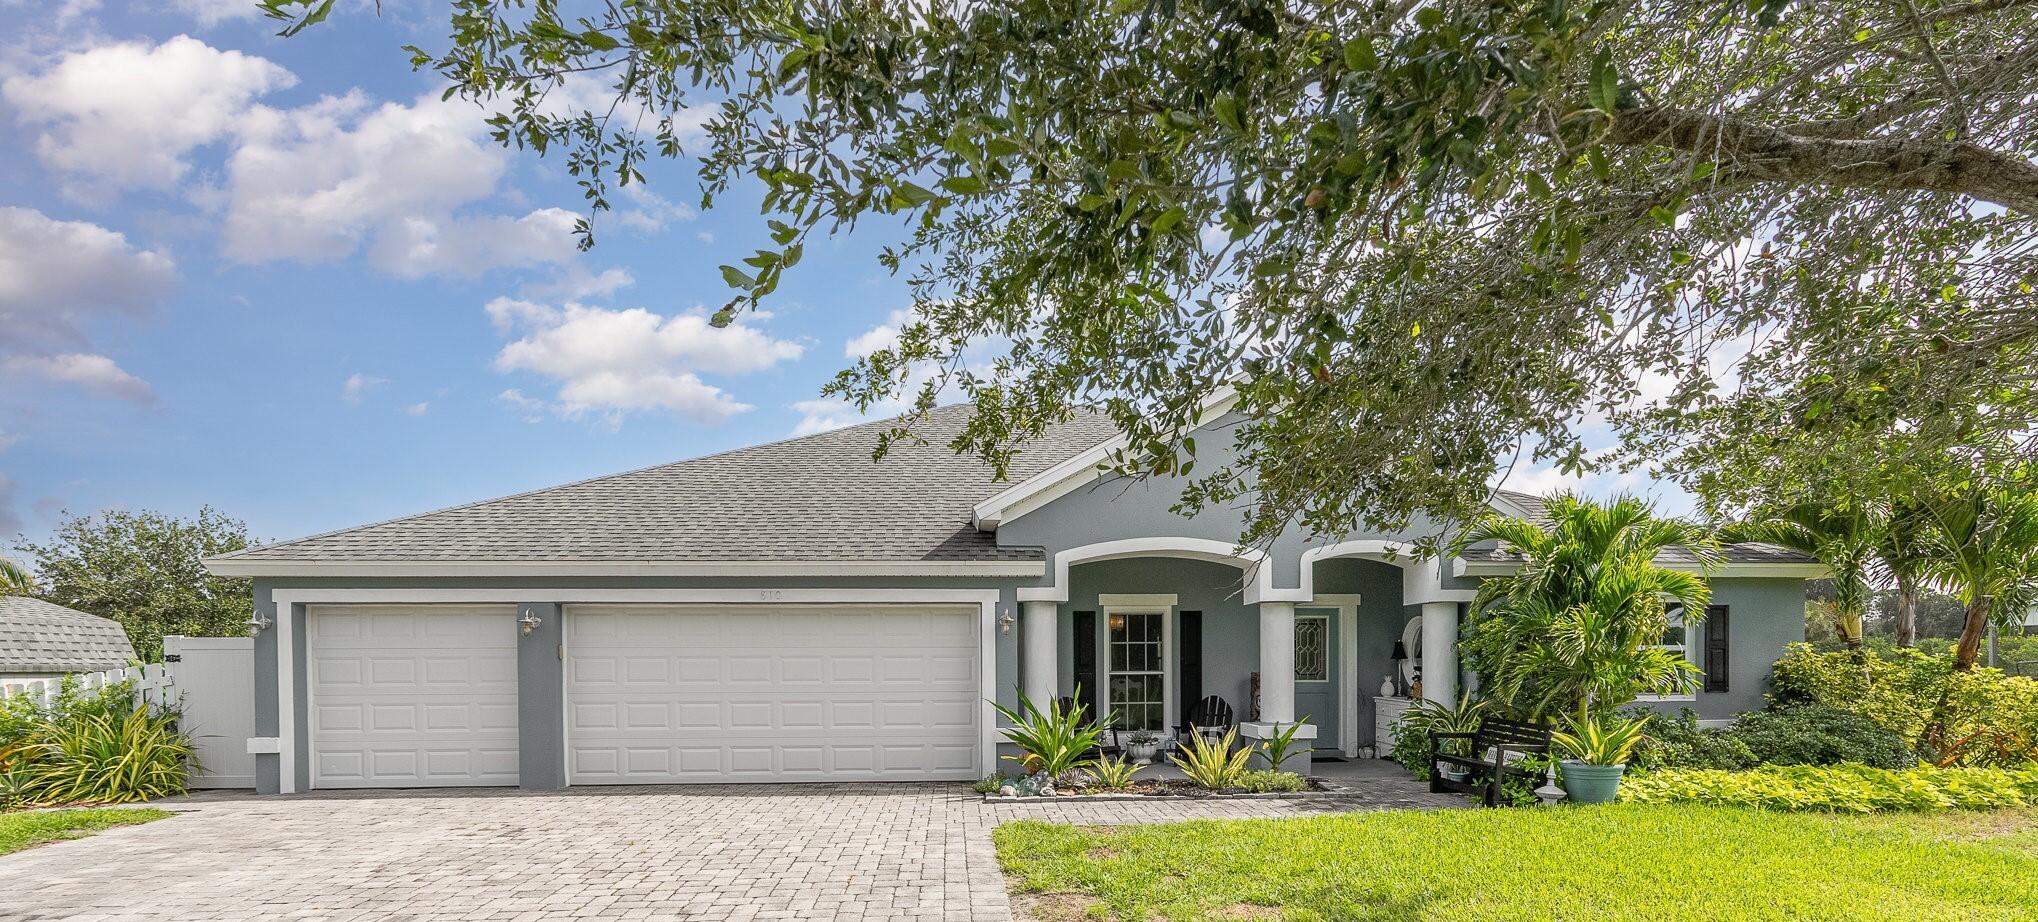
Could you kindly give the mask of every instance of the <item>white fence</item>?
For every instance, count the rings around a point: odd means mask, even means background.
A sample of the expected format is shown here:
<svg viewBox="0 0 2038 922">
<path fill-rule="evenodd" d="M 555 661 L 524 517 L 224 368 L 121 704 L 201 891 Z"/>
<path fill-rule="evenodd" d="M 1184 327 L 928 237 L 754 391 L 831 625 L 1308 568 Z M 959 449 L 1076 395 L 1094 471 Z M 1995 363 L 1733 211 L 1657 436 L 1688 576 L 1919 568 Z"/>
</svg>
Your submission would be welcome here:
<svg viewBox="0 0 2038 922">
<path fill-rule="evenodd" d="M 246 751 L 248 737 L 253 736 L 253 646 L 251 638 L 164 636 L 164 663 L 75 675 L 78 689 L 88 691 L 132 680 L 137 702 L 181 709 L 180 727 L 191 739 L 201 771 L 189 780 L 192 788 L 253 788 L 253 756 Z M 0 692 L 8 696 L 23 694 L 47 709 L 59 694 L 64 679 L 58 678 L 0 680 Z"/>
<path fill-rule="evenodd" d="M 75 675 L 76 686 L 82 692 L 91 692 L 103 687 L 126 681 L 134 681 L 137 703 L 175 706 L 175 676 L 162 664 L 141 666 Z M 25 694 L 40 707 L 47 708 L 54 703 L 65 680 L 60 678 L 0 680 L 0 692 L 8 696 Z"/>
</svg>

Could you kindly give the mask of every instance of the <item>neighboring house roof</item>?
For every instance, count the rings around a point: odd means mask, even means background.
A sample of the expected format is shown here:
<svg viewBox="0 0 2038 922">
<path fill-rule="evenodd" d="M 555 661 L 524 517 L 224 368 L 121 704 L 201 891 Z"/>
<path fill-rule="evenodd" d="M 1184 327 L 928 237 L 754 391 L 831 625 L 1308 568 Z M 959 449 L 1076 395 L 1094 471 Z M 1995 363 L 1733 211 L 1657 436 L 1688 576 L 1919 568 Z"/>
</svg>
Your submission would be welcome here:
<svg viewBox="0 0 2038 922">
<path fill-rule="evenodd" d="M 990 465 L 948 447 L 973 413 L 969 404 L 935 408 L 912 427 L 924 444 L 895 443 L 883 461 L 872 462 L 879 434 L 895 421 L 879 421 L 242 551 L 208 561 L 218 573 L 254 573 L 263 562 L 336 561 L 872 562 L 893 561 L 974 563 L 1041 560 L 1039 549 L 1000 548 L 993 536 L 972 527 L 971 505 L 1002 488 Z M 1083 413 L 1019 447 L 1008 476 L 1026 478 L 1113 436 L 1115 429 L 1102 414 Z"/>
<path fill-rule="evenodd" d="M 1761 543 L 1738 543 L 1722 547 L 1724 562 L 1728 565 L 1800 565 L 1811 567 L 1820 565 L 1816 557 L 1776 545 Z M 1495 491 L 1496 506 L 1530 521 L 1547 522 L 1547 498 L 1517 491 L 1500 489 Z M 1521 561 L 1518 554 L 1503 550 L 1498 545 L 1485 545 L 1467 550 L 1461 557 L 1469 564 L 1512 564 Z M 1687 548 L 1675 547 L 1659 552 L 1655 560 L 1667 566 L 1695 567 L 1698 559 Z"/>
<path fill-rule="evenodd" d="M 127 667 L 135 656 L 124 627 L 112 620 L 25 596 L 0 596 L 0 673 L 27 674 L 90 672 Z"/>
</svg>

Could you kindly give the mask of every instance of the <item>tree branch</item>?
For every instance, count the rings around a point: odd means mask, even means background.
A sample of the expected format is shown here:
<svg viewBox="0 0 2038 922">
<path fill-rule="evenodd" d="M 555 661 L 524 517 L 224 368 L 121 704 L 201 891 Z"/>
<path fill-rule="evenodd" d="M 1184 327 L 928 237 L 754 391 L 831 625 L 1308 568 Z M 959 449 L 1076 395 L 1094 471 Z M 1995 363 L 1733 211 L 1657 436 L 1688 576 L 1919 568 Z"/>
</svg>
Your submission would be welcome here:
<svg viewBox="0 0 2038 922">
<path fill-rule="evenodd" d="M 1850 139 L 1810 136 L 1725 116 L 1664 106 L 1620 111 L 1604 141 L 1619 146 L 1659 146 L 1719 158 L 1742 175 L 1766 181 L 1872 189 L 1926 191 L 1963 195 L 2031 216 L 2038 216 L 2038 163 L 1969 142 L 1886 138 Z"/>
</svg>

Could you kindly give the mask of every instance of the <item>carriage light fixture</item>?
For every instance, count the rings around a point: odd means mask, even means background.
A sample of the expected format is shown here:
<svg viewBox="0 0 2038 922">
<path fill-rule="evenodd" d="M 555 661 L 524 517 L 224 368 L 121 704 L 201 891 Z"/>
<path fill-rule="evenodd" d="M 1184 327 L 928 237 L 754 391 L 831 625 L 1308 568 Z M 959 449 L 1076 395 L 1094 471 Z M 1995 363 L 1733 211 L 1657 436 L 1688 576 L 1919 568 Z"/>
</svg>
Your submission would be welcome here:
<svg viewBox="0 0 2038 922">
<path fill-rule="evenodd" d="M 534 609 L 525 608 L 518 620 L 523 636 L 530 636 L 543 622 Z"/>
<path fill-rule="evenodd" d="M 250 618 L 246 623 L 250 630 L 250 634 L 257 634 L 273 626 L 273 619 L 265 615 L 258 610 L 251 614 Z"/>
<path fill-rule="evenodd" d="M 998 623 L 1001 634 L 1009 635 L 1015 622 L 1015 620 L 1009 608 L 1002 608 Z"/>
</svg>

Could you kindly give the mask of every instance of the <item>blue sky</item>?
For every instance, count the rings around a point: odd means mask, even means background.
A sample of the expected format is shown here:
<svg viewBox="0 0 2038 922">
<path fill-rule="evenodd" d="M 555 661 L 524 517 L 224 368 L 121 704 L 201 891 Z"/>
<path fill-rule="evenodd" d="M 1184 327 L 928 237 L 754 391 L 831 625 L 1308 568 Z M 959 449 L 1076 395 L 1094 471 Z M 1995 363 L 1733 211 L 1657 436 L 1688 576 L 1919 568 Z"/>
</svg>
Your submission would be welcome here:
<svg viewBox="0 0 2038 922">
<path fill-rule="evenodd" d="M 656 164 L 649 196 L 622 199 L 593 253 L 576 253 L 568 230 L 581 204 L 559 161 L 502 151 L 485 137 L 477 109 L 438 100 L 439 84 L 410 70 L 401 44 L 443 45 L 444 11 L 420 0 L 345 3 L 329 23 L 283 40 L 248 0 L 0 1 L 0 249 L 0 546 L 46 536 L 61 515 L 117 507 L 189 514 L 206 503 L 247 521 L 258 538 L 292 537 L 842 425 L 855 417 L 816 400 L 819 388 L 857 352 L 882 343 L 908 301 L 906 286 L 874 261 L 897 229 L 867 224 L 859 234 L 809 242 L 803 264 L 785 279 L 769 314 L 714 332 L 703 316 L 729 294 L 717 271 L 768 240 L 752 189 L 740 189 L 701 215 L 691 164 Z M 1519 471 L 1511 484 L 1538 489 L 1569 482 L 1547 471 Z"/>
</svg>

